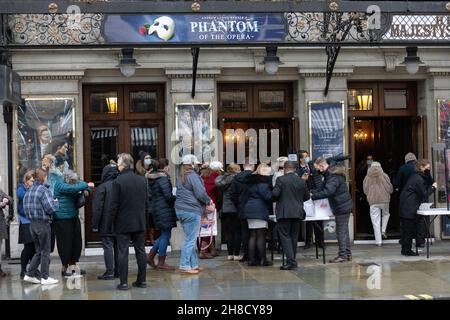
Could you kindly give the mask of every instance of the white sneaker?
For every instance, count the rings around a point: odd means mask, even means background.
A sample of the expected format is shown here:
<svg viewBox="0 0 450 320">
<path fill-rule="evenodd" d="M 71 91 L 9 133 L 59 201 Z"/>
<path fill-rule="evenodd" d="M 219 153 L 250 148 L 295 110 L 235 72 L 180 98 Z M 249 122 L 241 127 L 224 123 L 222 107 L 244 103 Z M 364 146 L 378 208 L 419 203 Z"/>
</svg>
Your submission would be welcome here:
<svg viewBox="0 0 450 320">
<path fill-rule="evenodd" d="M 50 277 L 46 278 L 48 279 L 41 279 L 41 284 L 44 285 L 49 285 L 58 283 L 58 280 Z"/>
<path fill-rule="evenodd" d="M 240 256 L 234 256 L 233 259 L 235 261 L 239 261 L 244 257 Z"/>
<path fill-rule="evenodd" d="M 23 280 L 30 283 L 37 284 L 41 284 L 41 281 L 35 277 L 32 277 L 25 275 Z"/>
<path fill-rule="evenodd" d="M 228 257 L 227 255 L 227 261 L 232 261 L 233 260 L 233 256 L 229 255 Z"/>
</svg>

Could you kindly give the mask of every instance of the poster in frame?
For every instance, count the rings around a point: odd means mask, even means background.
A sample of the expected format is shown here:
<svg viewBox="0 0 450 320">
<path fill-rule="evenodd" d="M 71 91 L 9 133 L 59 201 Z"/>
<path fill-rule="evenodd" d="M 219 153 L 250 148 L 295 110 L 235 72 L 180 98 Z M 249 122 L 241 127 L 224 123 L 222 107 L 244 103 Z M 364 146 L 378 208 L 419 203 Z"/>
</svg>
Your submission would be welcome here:
<svg viewBox="0 0 450 320">
<path fill-rule="evenodd" d="M 34 98 L 30 97 L 25 99 L 25 103 L 19 106 L 16 113 L 17 133 L 16 151 L 18 170 L 17 182 L 21 180 L 26 170 L 40 168 L 42 164 L 42 159 L 44 155 L 49 154 L 55 155 L 58 150 L 63 150 L 65 159 L 69 169 L 76 170 L 76 160 L 75 123 L 74 110 L 76 101 L 74 97 L 42 97 Z"/>
<path fill-rule="evenodd" d="M 345 119 L 345 105 L 343 101 L 335 102 L 313 101 L 308 102 L 309 145 L 311 160 L 320 156 L 327 158 L 334 156 L 344 155 L 345 151 L 345 138 L 346 134 Z M 335 223 L 334 218 L 323 223 L 324 237 L 325 241 L 336 242 Z"/>
<path fill-rule="evenodd" d="M 345 122 L 344 101 L 335 102 L 309 101 L 308 104 L 309 128 L 309 145 L 311 158 L 314 159 L 320 156 L 326 158 L 334 156 L 344 155 L 345 151 Z"/>
<path fill-rule="evenodd" d="M 200 162 L 211 162 L 213 156 L 212 145 L 213 140 L 212 131 L 212 103 L 176 103 L 175 108 L 175 121 L 176 135 L 179 148 L 177 152 L 180 160 L 185 154 L 194 154 Z"/>
<path fill-rule="evenodd" d="M 439 152 L 439 156 L 434 159 L 433 163 L 435 174 L 435 180 L 438 184 L 437 194 L 437 200 L 440 205 L 446 204 L 448 209 L 450 199 L 449 198 L 450 187 L 449 189 L 450 177 L 449 178 L 450 167 L 450 99 L 437 99 L 436 103 L 437 107 L 437 135 L 440 143 L 442 143 L 445 147 L 444 152 Z M 446 216 L 441 216 L 441 237 L 444 239 L 450 239 L 450 217 Z"/>
</svg>

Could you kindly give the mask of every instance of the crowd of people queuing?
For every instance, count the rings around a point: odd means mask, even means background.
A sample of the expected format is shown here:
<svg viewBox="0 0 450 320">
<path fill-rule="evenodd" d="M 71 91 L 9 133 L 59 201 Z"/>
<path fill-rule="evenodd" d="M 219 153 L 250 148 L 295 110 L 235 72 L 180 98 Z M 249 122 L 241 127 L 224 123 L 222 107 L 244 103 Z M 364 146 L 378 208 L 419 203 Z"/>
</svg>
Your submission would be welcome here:
<svg viewBox="0 0 450 320">
<path fill-rule="evenodd" d="M 119 278 L 118 290 L 128 290 L 128 266 L 129 244 L 133 242 L 138 270 L 137 280 L 131 285 L 142 288 L 146 286 L 146 266 L 156 270 L 172 270 L 177 269 L 167 263 L 167 250 L 170 243 L 172 229 L 180 223 L 184 233 L 184 237 L 178 271 L 187 275 L 194 275 L 203 271 L 198 259 L 211 259 L 219 256 L 215 238 L 198 238 L 201 221 L 206 212 L 219 212 L 227 235 L 227 260 L 244 262 L 251 266 L 267 267 L 274 264 L 266 258 L 266 241 L 269 217 L 275 214 L 278 238 L 287 259 L 281 270 L 297 269 L 297 244 L 301 227 L 300 222 L 305 219 L 304 201 L 327 199 L 335 219 L 339 254 L 329 262 L 338 263 L 352 260 L 349 230 L 349 221 L 353 203 L 346 180 L 346 169 L 342 161 L 350 157 L 318 158 L 311 161 L 307 151 L 298 151 L 298 161 L 289 161 L 287 157 L 280 157 L 276 163 L 261 163 L 257 166 L 246 161 L 242 166 L 231 162 L 225 169 L 219 161 L 201 164 L 194 155 L 183 155 L 175 180 L 170 177 L 168 159 L 155 159 L 142 151 L 136 164 L 130 154 L 118 154 L 117 161 L 111 160 L 103 169 L 100 185 L 94 189 L 94 184 L 81 181 L 76 173 L 70 170 L 63 149 L 55 154 L 43 156 L 41 168 L 27 171 L 17 189 L 19 225 L 19 243 L 24 245 L 21 255 L 21 278 L 25 281 L 38 284 L 54 284 L 59 281 L 49 275 L 50 255 L 56 245 L 61 264 L 61 276 L 66 277 L 86 273 L 77 266 L 82 250 L 82 241 L 79 211 L 92 192 L 92 230 L 100 235 L 104 251 L 105 272 L 98 276 L 98 280 L 113 280 Z M 392 183 L 381 167 L 371 156 L 367 158 L 363 190 L 369 203 L 376 244 L 381 246 L 388 225 L 390 196 L 397 189 L 400 193 L 400 216 L 402 224 L 401 254 L 408 256 L 418 255 L 410 248 L 414 237 L 419 244 L 424 240 L 424 229 L 416 214 L 421 203 L 426 202 L 437 186 L 430 173 L 430 163 L 425 159 L 418 160 L 411 152 L 405 156 L 405 162 Z M 317 246 L 324 246 L 323 230 L 306 223 L 305 250 L 311 246 L 314 231 Z M 147 229 L 160 230 L 148 255 L 145 251 Z M 13 217 L 6 218 L 0 210 L 0 240 L 7 236 L 6 225 Z M 12 199 L 0 189 L 0 205 L 2 209 L 12 204 Z M 6 275 L 1 269 L 0 259 L 0 276 Z"/>
</svg>

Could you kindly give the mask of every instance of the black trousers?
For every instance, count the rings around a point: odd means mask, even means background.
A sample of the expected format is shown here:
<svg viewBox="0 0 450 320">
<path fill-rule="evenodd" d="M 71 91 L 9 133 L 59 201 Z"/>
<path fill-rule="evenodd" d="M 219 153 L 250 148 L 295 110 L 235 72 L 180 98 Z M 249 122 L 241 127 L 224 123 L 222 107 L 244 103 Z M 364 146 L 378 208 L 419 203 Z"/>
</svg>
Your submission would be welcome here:
<svg viewBox="0 0 450 320">
<path fill-rule="evenodd" d="M 320 231 L 320 230 L 314 223 L 310 222 L 305 222 L 306 235 L 305 236 L 305 243 L 308 244 L 312 243 L 312 233 L 314 229 L 314 233 L 316 241 L 321 245 L 323 245 L 324 240 L 323 231 Z"/>
<path fill-rule="evenodd" d="M 412 240 L 414 237 L 416 233 L 416 220 L 414 219 L 405 219 L 401 218 L 402 224 L 402 253 L 405 253 L 412 250 Z"/>
<path fill-rule="evenodd" d="M 222 216 L 227 228 L 227 243 L 228 255 L 239 256 L 241 245 L 241 222 L 239 218 L 237 213 L 223 213 Z"/>
<path fill-rule="evenodd" d="M 55 230 L 57 250 L 63 266 L 65 267 L 76 264 L 79 260 L 81 255 L 82 247 L 82 242 L 81 225 L 78 217 L 74 219 L 56 220 L 52 223 L 55 224 Z"/>
<path fill-rule="evenodd" d="M 128 266 L 129 244 L 131 240 L 133 243 L 138 269 L 137 282 L 146 282 L 146 265 L 145 240 L 145 233 L 143 230 L 142 232 L 138 232 L 121 234 L 117 234 L 116 237 L 118 252 L 118 268 L 120 280 L 120 284 L 128 284 Z"/>
<path fill-rule="evenodd" d="M 112 236 L 102 236 L 102 242 L 104 253 L 104 259 L 106 270 L 105 274 L 109 275 L 113 275 L 118 274 L 118 253 L 116 237 Z"/>
<path fill-rule="evenodd" d="M 425 219 L 429 219 L 430 218 L 425 216 L 417 215 L 416 216 L 416 243 L 420 245 L 424 245 L 426 240 L 425 240 L 427 236 L 426 224 L 424 220 L 424 217 L 426 218 Z"/>
<path fill-rule="evenodd" d="M 287 265 L 293 266 L 297 266 L 296 256 L 297 250 L 297 243 L 299 235 L 300 227 L 300 219 L 281 219 L 277 221 L 277 227 L 281 245 L 286 256 L 287 260 Z"/>
<path fill-rule="evenodd" d="M 240 219 L 241 225 L 241 232 L 242 248 L 244 256 L 244 257 L 248 258 L 248 245 L 250 236 L 249 232 L 247 219 Z"/>
</svg>

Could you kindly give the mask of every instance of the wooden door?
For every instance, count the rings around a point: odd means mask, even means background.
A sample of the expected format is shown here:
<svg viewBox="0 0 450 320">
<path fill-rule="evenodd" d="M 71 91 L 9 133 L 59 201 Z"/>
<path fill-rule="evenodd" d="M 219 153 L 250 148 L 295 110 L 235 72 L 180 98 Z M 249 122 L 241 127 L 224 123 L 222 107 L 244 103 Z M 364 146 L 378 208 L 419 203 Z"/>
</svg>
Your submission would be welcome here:
<svg viewBox="0 0 450 320">
<path fill-rule="evenodd" d="M 132 155 L 136 163 L 139 159 L 140 151 L 148 152 L 154 159 L 165 157 L 164 106 L 164 86 L 159 84 L 153 85 L 91 85 L 83 87 L 84 115 L 84 176 L 86 181 L 92 181 L 98 186 L 101 182 L 102 169 L 112 160 L 117 161 L 117 155 L 121 153 L 128 153 Z M 88 199 L 85 210 L 85 237 L 87 245 L 97 245 L 101 238 L 91 231 L 92 213 L 91 199 Z"/>
</svg>

